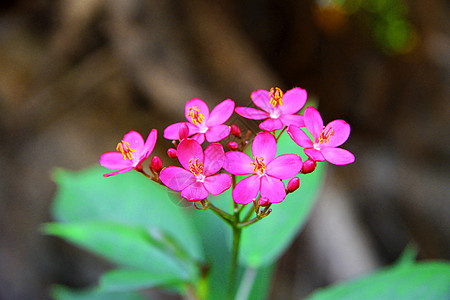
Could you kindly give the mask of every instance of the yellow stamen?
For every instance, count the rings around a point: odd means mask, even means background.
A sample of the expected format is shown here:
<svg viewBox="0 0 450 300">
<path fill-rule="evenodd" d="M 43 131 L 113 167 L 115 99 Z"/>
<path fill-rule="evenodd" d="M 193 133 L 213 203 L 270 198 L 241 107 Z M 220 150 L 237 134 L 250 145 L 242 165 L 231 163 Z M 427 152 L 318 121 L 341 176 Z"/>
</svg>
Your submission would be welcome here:
<svg viewBox="0 0 450 300">
<path fill-rule="evenodd" d="M 264 158 L 260 157 L 256 157 L 254 162 L 250 163 L 255 167 L 253 169 L 255 173 L 258 171 L 261 173 L 264 173 L 265 171 L 266 166 L 264 162 Z"/>
<path fill-rule="evenodd" d="M 200 111 L 198 107 L 194 106 L 195 107 L 190 107 L 188 110 L 187 117 L 190 117 L 195 126 L 196 125 L 203 123 L 204 117 L 202 113 L 200 113 Z"/>
<path fill-rule="evenodd" d="M 135 152 L 135 150 L 129 147 L 129 143 L 122 140 L 122 141 L 117 144 L 116 150 L 122 153 L 124 160 L 128 160 L 126 159 L 132 160 L 133 156 L 132 157 L 132 152 Z"/>
<path fill-rule="evenodd" d="M 283 93 L 281 89 L 277 87 L 274 88 L 272 87 L 269 92 L 270 92 L 270 103 L 271 103 L 273 107 L 275 107 L 279 104 L 281 107 L 283 104 L 282 100 L 283 94 Z"/>
<path fill-rule="evenodd" d="M 325 130 L 326 127 L 323 127 L 323 129 L 319 137 L 319 143 L 327 143 L 332 135 L 333 137 L 334 135 L 334 129 L 331 127 L 328 128 L 328 130 Z"/>
<path fill-rule="evenodd" d="M 192 173 L 196 176 L 197 176 L 203 173 L 203 164 L 199 163 L 197 158 L 193 158 L 189 160 L 189 168 Z"/>
</svg>

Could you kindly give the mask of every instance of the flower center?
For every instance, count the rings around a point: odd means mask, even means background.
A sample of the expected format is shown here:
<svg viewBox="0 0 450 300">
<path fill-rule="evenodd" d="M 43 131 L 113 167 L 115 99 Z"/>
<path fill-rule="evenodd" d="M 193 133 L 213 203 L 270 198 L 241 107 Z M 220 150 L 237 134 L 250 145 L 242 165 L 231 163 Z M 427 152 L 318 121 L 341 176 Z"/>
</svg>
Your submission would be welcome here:
<svg viewBox="0 0 450 300">
<path fill-rule="evenodd" d="M 274 88 L 272 87 L 269 92 L 270 92 L 270 105 L 271 103 L 273 107 L 276 107 L 278 105 L 282 106 L 283 102 L 282 101 L 283 93 L 281 89 L 277 87 Z"/>
<path fill-rule="evenodd" d="M 255 161 L 251 163 L 253 165 L 253 169 L 255 173 L 257 173 L 264 174 L 266 166 L 264 162 L 264 158 L 260 157 L 255 157 Z"/>
<path fill-rule="evenodd" d="M 196 125 L 200 124 L 203 122 L 204 118 L 203 114 L 202 114 L 197 106 L 193 106 L 195 107 L 190 107 L 188 110 L 187 117 L 190 117 L 192 121 L 193 124 Z"/>
<path fill-rule="evenodd" d="M 117 144 L 116 150 L 122 153 L 124 160 L 128 160 L 127 159 L 131 160 L 133 159 L 132 152 L 135 152 L 135 150 L 129 147 L 129 143 L 122 140 L 122 141 Z"/>
<path fill-rule="evenodd" d="M 193 158 L 189 160 L 189 170 L 196 176 L 202 175 L 203 171 L 203 164 L 198 162 L 198 158 Z"/>
<path fill-rule="evenodd" d="M 327 129 L 326 127 L 323 127 L 323 129 L 319 137 L 319 143 L 327 143 L 332 135 L 333 137 L 334 135 L 334 130 L 331 126 Z"/>
</svg>

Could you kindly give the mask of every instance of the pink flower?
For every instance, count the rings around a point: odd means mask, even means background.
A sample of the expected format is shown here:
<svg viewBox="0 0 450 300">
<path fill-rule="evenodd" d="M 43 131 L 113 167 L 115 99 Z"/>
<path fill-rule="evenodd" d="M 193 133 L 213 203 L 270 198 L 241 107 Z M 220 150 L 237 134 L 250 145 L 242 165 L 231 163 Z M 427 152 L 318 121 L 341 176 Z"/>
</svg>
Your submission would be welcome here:
<svg viewBox="0 0 450 300">
<path fill-rule="evenodd" d="M 301 129 L 295 126 L 289 126 L 287 131 L 295 143 L 304 148 L 304 151 L 307 156 L 315 161 L 322 161 L 326 160 L 331 163 L 337 165 L 342 165 L 349 164 L 355 161 L 355 158 L 353 154 L 347 150 L 337 147 L 343 144 L 348 138 L 350 134 L 350 125 L 342 120 L 334 120 L 324 127 L 322 118 L 319 112 L 313 107 L 307 107 L 304 114 L 306 129 L 311 133 L 313 140 Z"/>
<path fill-rule="evenodd" d="M 303 127 L 304 125 L 303 116 L 295 114 L 305 105 L 307 97 L 306 90 L 299 88 L 294 88 L 288 91 L 283 96 L 283 92 L 277 87 L 270 90 L 271 91 L 261 90 L 257 90 L 250 95 L 255 105 L 262 109 L 262 110 L 246 107 L 237 107 L 235 111 L 240 115 L 248 119 L 258 120 L 269 119 L 259 124 L 259 128 L 265 131 L 272 131 L 281 129 L 285 126 L 293 125 Z"/>
<path fill-rule="evenodd" d="M 206 199 L 208 194 L 217 195 L 228 189 L 231 185 L 231 175 L 223 173 L 215 174 L 222 168 L 225 158 L 223 147 L 218 143 L 212 143 L 203 151 L 201 145 L 195 140 L 186 139 L 179 143 L 177 152 L 179 160 L 183 168 L 172 166 L 163 169 L 160 174 L 161 181 L 169 188 L 176 191 L 181 191 L 181 196 L 189 201 L 196 201 Z"/>
<path fill-rule="evenodd" d="M 217 142 L 227 137 L 230 132 L 230 126 L 222 124 L 229 119 L 233 112 L 235 104 L 231 99 L 224 100 L 213 109 L 210 115 L 208 106 L 201 99 L 194 98 L 186 103 L 185 110 L 185 115 L 189 123 L 185 122 L 176 123 L 169 126 L 164 130 L 164 138 L 172 140 L 177 140 L 179 137 L 179 127 L 183 124 L 187 124 L 189 128 L 189 136 L 194 134 L 193 139 L 197 140 L 201 145 L 205 139 L 209 142 Z"/>
<path fill-rule="evenodd" d="M 275 203 L 282 202 L 286 195 L 284 183 L 279 179 L 285 179 L 290 178 L 298 174 L 302 167 L 302 160 L 298 155 L 294 154 L 281 155 L 275 158 L 277 149 L 276 141 L 273 135 L 267 132 L 260 132 L 254 139 L 252 146 L 252 152 L 254 159 L 242 152 L 232 151 L 225 153 L 226 158 L 224 169 L 228 172 L 235 175 L 252 175 L 240 181 L 233 190 L 232 195 L 235 202 L 239 204 L 247 204 L 253 201 L 257 196 L 259 191 L 262 197 L 268 198 L 270 203 Z"/>
<path fill-rule="evenodd" d="M 99 161 L 102 166 L 109 169 L 119 170 L 111 173 L 104 174 L 105 177 L 127 172 L 133 169 L 141 167 L 142 162 L 149 157 L 154 148 L 157 138 L 157 130 L 153 129 L 150 133 L 145 143 L 141 135 L 135 131 L 131 131 L 125 135 L 122 141 L 118 143 L 116 150 L 119 152 L 110 152 L 102 154 Z"/>
</svg>

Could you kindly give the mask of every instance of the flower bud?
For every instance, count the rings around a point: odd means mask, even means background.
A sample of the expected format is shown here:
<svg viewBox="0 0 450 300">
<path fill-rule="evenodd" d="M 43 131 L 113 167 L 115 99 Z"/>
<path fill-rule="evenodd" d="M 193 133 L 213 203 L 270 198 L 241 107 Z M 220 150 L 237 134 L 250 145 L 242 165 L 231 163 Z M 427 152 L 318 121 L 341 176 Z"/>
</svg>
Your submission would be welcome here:
<svg viewBox="0 0 450 300">
<path fill-rule="evenodd" d="M 162 163 L 161 159 L 157 156 L 154 156 L 151 160 L 151 168 L 157 173 L 159 173 L 162 169 Z"/>
<path fill-rule="evenodd" d="M 227 147 L 231 150 L 236 150 L 238 147 L 238 143 L 233 141 L 230 141 L 227 146 L 229 146 Z"/>
<path fill-rule="evenodd" d="M 168 156 L 173 159 L 177 158 L 177 150 L 173 148 L 169 148 L 167 151 Z"/>
<path fill-rule="evenodd" d="M 186 138 L 188 137 L 189 133 L 189 128 L 187 124 L 186 123 L 182 123 L 179 127 L 178 133 L 179 137 L 180 142 L 181 141 Z"/>
<path fill-rule="evenodd" d="M 264 197 L 260 197 L 259 201 L 258 202 L 259 206 L 264 207 L 270 204 L 269 199 L 270 198 Z"/>
<path fill-rule="evenodd" d="M 309 158 L 304 162 L 303 163 L 302 169 L 301 171 L 303 174 L 307 174 L 313 172 L 315 169 L 317 165 L 317 163 L 313 160 Z"/>
<path fill-rule="evenodd" d="M 298 177 L 294 177 L 290 179 L 287 186 L 287 192 L 290 193 L 291 193 L 298 189 L 300 185 L 300 179 Z"/>
<path fill-rule="evenodd" d="M 241 138 L 241 131 L 239 127 L 237 125 L 233 124 L 229 127 L 231 128 L 231 132 L 235 137 L 240 138 Z"/>
</svg>

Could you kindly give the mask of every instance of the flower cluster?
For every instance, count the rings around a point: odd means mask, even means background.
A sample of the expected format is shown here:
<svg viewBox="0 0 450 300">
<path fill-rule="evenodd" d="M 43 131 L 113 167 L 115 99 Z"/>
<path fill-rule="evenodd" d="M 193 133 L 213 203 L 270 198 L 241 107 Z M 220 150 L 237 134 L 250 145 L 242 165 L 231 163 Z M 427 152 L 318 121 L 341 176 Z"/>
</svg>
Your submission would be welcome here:
<svg viewBox="0 0 450 300">
<path fill-rule="evenodd" d="M 186 102 L 185 115 L 187 122 L 181 122 L 170 125 L 164 130 L 164 138 L 172 140 L 175 147 L 168 150 L 169 158 L 178 159 L 181 166 L 168 166 L 163 168 L 160 157 L 153 156 L 147 172 L 141 163 L 151 156 L 157 137 L 157 131 L 153 129 L 145 142 L 139 133 L 132 131 L 126 134 L 116 148 L 117 152 L 107 152 L 100 157 L 100 165 L 116 171 L 104 175 L 109 176 L 136 170 L 153 180 L 175 191 L 179 191 L 182 198 L 195 203 L 201 203 L 203 208 L 209 208 L 208 195 L 218 195 L 231 188 L 231 195 L 236 205 L 245 205 L 253 202 L 258 215 L 259 207 L 266 207 L 262 216 L 267 215 L 267 208 L 273 203 L 281 203 L 288 193 L 294 192 L 301 185 L 297 174 L 307 174 L 314 171 L 318 162 L 327 161 L 332 164 L 343 165 L 353 163 L 355 158 L 352 153 L 339 147 L 347 140 L 350 134 L 350 125 L 342 120 L 334 120 L 325 126 L 319 112 L 313 107 L 306 107 L 303 115 L 299 113 L 307 101 L 307 92 L 301 88 L 293 88 L 285 93 L 278 87 L 268 90 L 257 90 L 250 95 L 255 107 L 235 107 L 234 100 L 228 99 L 223 101 L 210 111 L 206 103 L 196 98 Z M 225 125 L 234 112 L 244 118 L 263 121 L 259 124 L 260 132 L 253 134 L 249 131 L 244 137 L 237 125 Z M 285 131 L 296 144 L 301 148 L 308 158 L 303 162 L 299 153 L 277 155 L 277 144 L 279 138 Z M 226 146 L 229 151 L 225 152 L 223 145 L 219 143 L 230 136 L 235 136 Z M 203 149 L 202 145 L 206 140 L 209 144 Z M 285 187 L 284 179 L 291 179 Z M 251 144 L 251 155 L 247 148 Z M 253 136 L 253 143 L 249 140 Z"/>
</svg>

